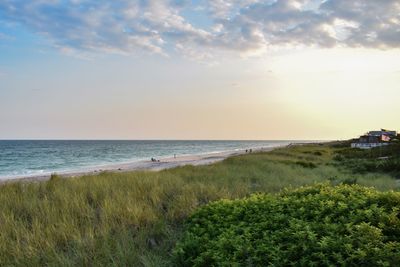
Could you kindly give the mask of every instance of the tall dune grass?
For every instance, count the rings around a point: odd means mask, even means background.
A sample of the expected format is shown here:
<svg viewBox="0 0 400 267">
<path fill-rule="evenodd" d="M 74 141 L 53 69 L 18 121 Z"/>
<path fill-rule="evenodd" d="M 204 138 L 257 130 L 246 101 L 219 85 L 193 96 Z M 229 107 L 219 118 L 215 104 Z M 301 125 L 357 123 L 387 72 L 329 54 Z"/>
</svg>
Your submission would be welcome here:
<svg viewBox="0 0 400 267">
<path fill-rule="evenodd" d="M 223 198 L 231 199 L 243 197 L 255 192 L 278 192 L 285 187 L 296 187 L 317 182 L 328 181 L 339 183 L 349 181 L 375 187 L 380 190 L 397 189 L 396 181 L 392 177 L 382 174 L 359 175 L 341 170 L 330 164 L 333 154 L 333 149 L 325 146 L 306 146 L 280 149 L 267 153 L 257 153 L 229 158 L 222 162 L 206 166 L 188 166 L 157 172 L 149 172 L 139 171 L 123 173 L 103 173 L 96 175 L 65 179 L 55 176 L 47 182 L 29 183 L 11 183 L 0 186 L 0 265 L 9 266 L 170 266 L 169 262 L 171 249 L 180 236 L 182 223 L 196 208 L 212 201 Z"/>
</svg>

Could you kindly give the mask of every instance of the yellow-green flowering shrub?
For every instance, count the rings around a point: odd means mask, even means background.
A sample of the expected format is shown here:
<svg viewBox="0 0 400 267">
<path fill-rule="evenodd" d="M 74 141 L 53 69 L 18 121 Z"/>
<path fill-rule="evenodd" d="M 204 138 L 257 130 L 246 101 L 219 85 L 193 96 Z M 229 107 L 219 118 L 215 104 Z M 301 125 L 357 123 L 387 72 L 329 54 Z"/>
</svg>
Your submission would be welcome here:
<svg viewBox="0 0 400 267">
<path fill-rule="evenodd" d="M 185 234 L 174 249 L 174 259 L 176 264 L 182 266 L 292 266 L 400 266 L 400 193 L 392 192 L 379 192 L 373 189 L 355 185 L 341 185 L 333 187 L 325 184 L 306 187 L 295 190 L 287 190 L 277 195 L 265 194 L 256 194 L 244 199 L 236 200 L 223 200 L 212 203 L 196 211 L 187 221 Z"/>
</svg>

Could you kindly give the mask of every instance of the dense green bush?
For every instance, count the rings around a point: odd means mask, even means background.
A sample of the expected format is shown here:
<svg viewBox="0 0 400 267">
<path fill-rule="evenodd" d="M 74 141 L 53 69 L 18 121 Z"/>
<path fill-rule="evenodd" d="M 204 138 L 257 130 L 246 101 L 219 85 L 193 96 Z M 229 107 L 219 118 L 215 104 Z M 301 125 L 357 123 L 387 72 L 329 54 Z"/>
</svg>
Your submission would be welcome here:
<svg viewBox="0 0 400 267">
<path fill-rule="evenodd" d="M 322 184 L 293 190 L 287 190 L 277 195 L 265 194 L 256 194 L 244 199 L 236 200 L 221 200 L 208 205 L 195 212 L 187 222 L 185 234 L 175 247 L 174 252 L 175 263 L 180 266 L 286 266 L 398 266 L 400 259 L 400 193 L 392 192 L 379 192 L 374 189 L 355 185 L 340 185 L 335 187 Z"/>
</svg>

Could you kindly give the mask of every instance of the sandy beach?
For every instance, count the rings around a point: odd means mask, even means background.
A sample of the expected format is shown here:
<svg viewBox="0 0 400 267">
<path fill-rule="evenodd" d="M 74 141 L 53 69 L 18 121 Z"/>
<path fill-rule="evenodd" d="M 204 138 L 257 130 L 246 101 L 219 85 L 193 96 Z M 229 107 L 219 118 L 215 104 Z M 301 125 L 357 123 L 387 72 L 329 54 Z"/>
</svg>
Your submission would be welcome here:
<svg viewBox="0 0 400 267">
<path fill-rule="evenodd" d="M 143 161 L 139 161 L 128 163 L 114 164 L 92 167 L 91 167 L 77 171 L 61 172 L 55 173 L 64 178 L 68 178 L 77 177 L 85 175 L 94 175 L 105 171 L 110 172 L 125 172 L 139 170 L 154 171 L 158 171 L 186 165 L 206 165 L 221 161 L 229 157 L 244 154 L 251 152 L 244 150 L 236 150 L 234 151 L 227 151 L 214 153 L 195 155 L 190 155 L 162 158 L 157 158 L 155 162 L 150 160 Z M 44 175 L 40 175 L 25 177 L 11 177 L 13 178 L 6 177 L 4 178 L 0 177 L 0 183 L 17 182 L 21 181 L 26 182 L 45 181 L 49 179 L 51 175 L 49 173 Z M 275 146 L 277 147 L 254 148 L 252 149 L 252 153 L 269 151 L 283 146 Z"/>
</svg>

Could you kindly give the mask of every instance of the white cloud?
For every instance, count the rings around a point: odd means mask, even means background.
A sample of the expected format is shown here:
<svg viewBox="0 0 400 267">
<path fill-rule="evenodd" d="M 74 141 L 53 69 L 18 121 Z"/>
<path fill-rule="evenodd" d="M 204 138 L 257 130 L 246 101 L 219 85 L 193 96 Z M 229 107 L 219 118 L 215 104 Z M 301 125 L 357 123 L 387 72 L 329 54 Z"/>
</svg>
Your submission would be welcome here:
<svg viewBox="0 0 400 267">
<path fill-rule="evenodd" d="M 235 51 L 242 55 L 250 55 L 262 53 L 273 47 L 302 46 L 333 47 L 337 46 L 360 47 L 386 49 L 400 47 L 400 5 L 398 0 L 388 0 L 382 1 L 366 0 L 224 0 L 202 1 L 200 5 L 195 6 L 186 0 L 152 0 L 134 1 L 124 0 L 106 1 L 84 0 L 30 0 L 2 0 L 0 4 L 0 15 L 8 22 L 17 22 L 34 31 L 44 35 L 66 51 L 89 51 L 125 54 L 132 54 L 142 51 L 157 54 L 167 55 L 172 50 L 178 51 L 188 57 L 204 59 L 211 57 L 218 51 Z M 189 10 L 200 12 L 209 19 L 205 22 L 198 22 L 196 17 L 184 14 Z"/>
</svg>

